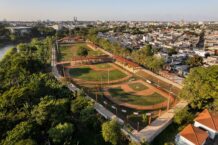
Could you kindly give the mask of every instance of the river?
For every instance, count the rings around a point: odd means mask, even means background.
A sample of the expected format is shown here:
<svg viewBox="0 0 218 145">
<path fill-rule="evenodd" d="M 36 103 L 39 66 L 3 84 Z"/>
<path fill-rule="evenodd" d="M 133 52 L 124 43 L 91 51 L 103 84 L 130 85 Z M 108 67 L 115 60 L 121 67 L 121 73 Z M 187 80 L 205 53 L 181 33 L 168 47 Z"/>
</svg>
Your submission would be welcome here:
<svg viewBox="0 0 218 145">
<path fill-rule="evenodd" d="M 6 52 L 11 48 L 16 46 L 17 45 L 10 44 L 6 45 L 0 46 L 0 60 L 1 60 Z"/>
</svg>

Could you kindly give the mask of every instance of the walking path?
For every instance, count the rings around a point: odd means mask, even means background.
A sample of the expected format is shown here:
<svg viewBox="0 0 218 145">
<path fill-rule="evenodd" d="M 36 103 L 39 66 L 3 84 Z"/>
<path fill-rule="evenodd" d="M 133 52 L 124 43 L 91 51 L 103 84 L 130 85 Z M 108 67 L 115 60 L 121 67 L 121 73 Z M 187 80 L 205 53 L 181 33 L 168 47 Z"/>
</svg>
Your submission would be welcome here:
<svg viewBox="0 0 218 145">
<path fill-rule="evenodd" d="M 131 133 L 140 141 L 145 141 L 149 142 L 153 141 L 153 139 L 161 133 L 168 125 L 172 123 L 173 118 L 176 112 L 176 110 L 183 108 L 188 105 L 186 101 L 180 101 L 176 106 L 165 113 L 159 117 L 148 126 L 143 129 L 140 131 L 139 132 L 135 130 Z"/>
</svg>

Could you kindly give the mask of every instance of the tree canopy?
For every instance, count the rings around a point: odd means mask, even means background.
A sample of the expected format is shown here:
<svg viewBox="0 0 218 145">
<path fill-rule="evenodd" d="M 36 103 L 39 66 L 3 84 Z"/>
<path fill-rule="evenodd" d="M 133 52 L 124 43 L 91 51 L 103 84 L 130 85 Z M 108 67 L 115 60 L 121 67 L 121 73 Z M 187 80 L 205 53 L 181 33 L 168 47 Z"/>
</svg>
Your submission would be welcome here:
<svg viewBox="0 0 218 145">
<path fill-rule="evenodd" d="M 218 109 L 218 66 L 211 66 L 207 68 L 203 67 L 193 68 L 187 78 L 185 79 L 184 86 L 180 95 L 180 97 L 185 99 L 189 101 L 192 108 L 201 109 L 205 108 L 206 107 L 210 107 Z"/>
<path fill-rule="evenodd" d="M 100 127 L 102 120 L 96 113 L 93 107 L 93 103 L 86 99 L 84 93 L 78 93 L 78 97 L 65 86 L 57 81 L 51 73 L 50 60 L 51 56 L 51 48 L 53 40 L 52 38 L 47 38 L 42 40 L 33 39 L 30 43 L 20 44 L 15 48 L 9 50 L 0 62 L 0 131 L 0 144 L 7 145 L 18 145 L 22 144 L 33 145 L 38 144 L 42 145 L 51 144 L 75 144 L 78 142 L 84 142 L 84 138 L 90 138 L 86 134 L 92 134 L 95 138 L 90 140 L 90 144 L 102 145 L 106 143 L 103 140 L 102 136 L 99 136 L 101 130 Z"/>
<path fill-rule="evenodd" d="M 77 50 L 77 55 L 80 56 L 87 56 L 88 54 L 88 49 L 84 47 L 82 47 Z"/>
<path fill-rule="evenodd" d="M 109 142 L 113 144 L 113 145 L 117 145 L 120 139 L 121 135 L 120 127 L 116 120 L 117 119 L 112 119 L 114 120 L 108 121 L 102 124 L 102 133 L 103 137 L 107 143 L 108 142 Z"/>
</svg>

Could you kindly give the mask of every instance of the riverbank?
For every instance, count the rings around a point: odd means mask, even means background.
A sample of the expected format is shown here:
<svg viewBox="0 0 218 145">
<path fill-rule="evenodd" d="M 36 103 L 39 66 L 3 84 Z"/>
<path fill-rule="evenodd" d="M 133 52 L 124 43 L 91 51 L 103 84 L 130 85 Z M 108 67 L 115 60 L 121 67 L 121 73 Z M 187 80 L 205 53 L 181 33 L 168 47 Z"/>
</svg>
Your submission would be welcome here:
<svg viewBox="0 0 218 145">
<path fill-rule="evenodd" d="M 1 60 L 7 51 L 11 48 L 16 47 L 17 44 L 3 44 L 5 45 L 0 45 L 0 60 Z"/>
</svg>

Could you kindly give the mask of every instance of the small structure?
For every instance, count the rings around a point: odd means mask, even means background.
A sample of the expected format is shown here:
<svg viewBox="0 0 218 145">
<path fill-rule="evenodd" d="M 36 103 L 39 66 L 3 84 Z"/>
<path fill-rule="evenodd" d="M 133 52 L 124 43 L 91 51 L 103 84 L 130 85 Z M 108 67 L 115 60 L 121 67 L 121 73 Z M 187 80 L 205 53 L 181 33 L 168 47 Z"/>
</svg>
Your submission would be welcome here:
<svg viewBox="0 0 218 145">
<path fill-rule="evenodd" d="M 206 109 L 198 115 L 197 118 L 195 118 L 194 126 L 197 127 L 201 128 L 207 131 L 209 135 L 210 138 L 212 139 L 216 138 L 215 137 L 218 133 L 218 114 L 212 113 L 210 112 Z"/>
<path fill-rule="evenodd" d="M 176 137 L 176 145 L 204 145 L 208 137 L 208 134 L 204 131 L 190 124 L 182 130 Z"/>
<path fill-rule="evenodd" d="M 135 72 L 141 68 L 137 63 L 132 62 L 132 61 L 127 59 L 120 56 L 114 56 L 113 58 L 117 61 L 115 63 L 121 66 L 122 67 L 123 67 L 128 70 L 132 72 Z"/>
</svg>

